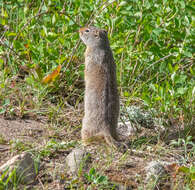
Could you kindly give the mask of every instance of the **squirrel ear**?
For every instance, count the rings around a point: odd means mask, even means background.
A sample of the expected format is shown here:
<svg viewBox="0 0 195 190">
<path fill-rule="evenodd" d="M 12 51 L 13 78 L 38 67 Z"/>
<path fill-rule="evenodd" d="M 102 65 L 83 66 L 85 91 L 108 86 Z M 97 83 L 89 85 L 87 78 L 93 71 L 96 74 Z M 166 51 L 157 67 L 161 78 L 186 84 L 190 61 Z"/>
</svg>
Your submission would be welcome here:
<svg viewBox="0 0 195 190">
<path fill-rule="evenodd" d="M 94 32 L 95 37 L 98 38 L 99 36 L 99 32 L 100 31 L 96 30 Z"/>
<path fill-rule="evenodd" d="M 106 30 L 101 30 L 100 33 L 101 36 L 105 38 L 106 38 L 108 34 Z"/>
</svg>

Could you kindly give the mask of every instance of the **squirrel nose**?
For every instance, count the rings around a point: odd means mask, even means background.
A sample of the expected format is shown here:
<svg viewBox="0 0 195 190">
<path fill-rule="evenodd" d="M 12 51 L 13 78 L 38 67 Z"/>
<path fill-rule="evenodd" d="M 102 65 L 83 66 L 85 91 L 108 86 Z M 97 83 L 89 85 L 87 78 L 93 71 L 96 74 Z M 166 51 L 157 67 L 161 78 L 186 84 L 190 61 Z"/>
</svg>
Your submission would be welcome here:
<svg viewBox="0 0 195 190">
<path fill-rule="evenodd" d="M 86 28 L 84 27 L 79 29 L 79 33 L 83 34 L 83 32 L 84 32 Z"/>
<path fill-rule="evenodd" d="M 83 33 L 80 29 L 76 32 L 79 32 L 81 35 Z"/>
</svg>

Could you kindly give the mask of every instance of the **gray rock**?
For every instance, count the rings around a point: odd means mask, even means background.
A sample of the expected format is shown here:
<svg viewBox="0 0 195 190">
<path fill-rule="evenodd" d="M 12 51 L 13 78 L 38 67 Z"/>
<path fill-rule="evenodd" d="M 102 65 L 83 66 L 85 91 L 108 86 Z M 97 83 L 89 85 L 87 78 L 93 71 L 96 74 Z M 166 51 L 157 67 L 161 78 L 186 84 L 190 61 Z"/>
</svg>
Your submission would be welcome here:
<svg viewBox="0 0 195 190">
<path fill-rule="evenodd" d="M 73 174 L 76 174 L 77 175 L 79 171 L 79 169 L 86 169 L 88 164 L 89 159 L 90 161 L 90 157 L 89 153 L 88 153 L 82 148 L 75 148 L 77 149 L 73 149 L 71 153 L 69 153 L 69 154 L 66 158 L 66 163 L 69 169 L 69 172 Z"/>
<path fill-rule="evenodd" d="M 156 179 L 160 177 L 161 177 L 166 174 L 166 171 L 163 163 L 158 161 L 151 161 L 151 163 L 150 161 L 146 167 L 145 166 L 146 175 L 147 175 L 146 179 L 148 180 L 152 177 L 156 178 Z"/>
<path fill-rule="evenodd" d="M 0 167 L 0 174 L 3 174 L 7 170 L 5 179 L 9 178 L 8 177 L 15 168 L 15 175 L 17 180 L 22 184 L 29 184 L 35 181 L 35 179 L 38 173 L 39 167 L 39 163 L 34 161 L 31 154 L 29 153 L 22 153 L 22 154 L 14 156 L 14 157 L 1 166 Z M 10 183 L 12 180 L 13 179 L 10 179 Z"/>
<path fill-rule="evenodd" d="M 148 111 L 148 112 L 145 111 L 138 106 L 128 106 L 130 107 L 125 107 L 126 111 L 125 109 L 124 117 L 123 115 L 122 117 L 125 122 L 128 121 L 125 119 L 127 119 L 131 122 L 132 126 L 133 126 L 133 125 L 141 128 L 142 127 L 149 128 L 153 128 L 154 125 L 153 118 L 152 114 Z"/>
<path fill-rule="evenodd" d="M 122 185 L 121 184 L 118 186 L 118 190 L 133 190 L 130 186 Z"/>
<path fill-rule="evenodd" d="M 145 189 L 167 189 L 169 182 L 167 185 L 168 179 L 169 181 L 169 176 L 167 171 L 166 171 L 165 167 L 167 164 L 167 162 L 159 161 L 151 161 L 145 168 L 146 174 L 146 178 L 145 185 L 146 185 Z"/>
<path fill-rule="evenodd" d="M 120 136 L 124 136 L 124 139 L 127 138 L 132 135 L 135 135 L 137 131 L 137 128 L 133 126 L 131 122 L 128 121 L 124 123 L 122 122 L 120 122 L 118 123 L 117 132 Z"/>
<path fill-rule="evenodd" d="M 120 118 L 125 124 L 128 122 L 130 122 L 130 126 L 131 124 L 130 128 L 135 129 L 149 128 L 154 129 L 159 132 L 159 131 L 161 132 L 165 131 L 165 127 L 163 125 L 164 121 L 165 122 L 163 118 L 155 117 L 157 111 L 154 109 L 150 109 L 146 111 L 139 106 L 124 106 L 122 105 L 121 115 Z M 132 132 L 136 132 L 134 129 Z M 127 124 L 128 125 L 129 127 L 129 124 Z"/>
</svg>

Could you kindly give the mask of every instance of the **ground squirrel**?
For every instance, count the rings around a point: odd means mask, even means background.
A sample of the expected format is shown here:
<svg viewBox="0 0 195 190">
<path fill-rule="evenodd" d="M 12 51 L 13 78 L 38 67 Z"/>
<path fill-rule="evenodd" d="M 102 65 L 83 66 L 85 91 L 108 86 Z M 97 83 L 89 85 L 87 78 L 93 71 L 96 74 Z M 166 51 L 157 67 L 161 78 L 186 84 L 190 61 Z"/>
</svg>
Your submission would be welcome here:
<svg viewBox="0 0 195 190">
<path fill-rule="evenodd" d="M 108 31 L 89 26 L 91 27 L 84 27 L 79 30 L 80 37 L 84 43 L 87 47 L 85 53 L 85 87 L 84 108 L 85 112 L 84 117 L 82 123 L 82 127 L 81 134 L 83 143 L 86 144 L 104 139 L 109 145 L 116 148 L 121 147 L 121 143 L 117 141 L 118 139 L 116 129 L 118 123 L 119 109 L 119 99 L 117 87 L 116 71 L 116 67 L 112 53 L 107 35 L 107 32 Z"/>
</svg>

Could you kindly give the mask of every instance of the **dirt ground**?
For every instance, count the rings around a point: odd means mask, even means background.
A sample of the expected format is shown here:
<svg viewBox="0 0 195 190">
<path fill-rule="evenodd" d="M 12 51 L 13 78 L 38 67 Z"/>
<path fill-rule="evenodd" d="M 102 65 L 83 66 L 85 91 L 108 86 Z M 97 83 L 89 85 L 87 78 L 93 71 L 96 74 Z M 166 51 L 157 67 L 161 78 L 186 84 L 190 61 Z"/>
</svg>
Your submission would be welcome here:
<svg viewBox="0 0 195 190">
<path fill-rule="evenodd" d="M 4 163 L 4 162 L 12 157 L 14 153 L 11 152 L 12 146 L 11 144 L 16 141 L 26 142 L 24 143 L 29 144 L 33 143 L 38 145 L 38 144 L 43 141 L 43 140 L 46 136 L 45 135 L 47 134 L 47 130 L 44 126 L 44 123 L 39 121 L 29 120 L 23 120 L 19 119 L 13 120 L 7 120 L 2 117 L 0 117 L 0 136 L 1 140 L 0 147 L 0 164 Z"/>
<path fill-rule="evenodd" d="M 48 141 L 54 139 L 59 142 L 73 142 L 69 148 L 62 150 L 64 149 L 53 150 L 52 154 L 46 156 L 41 159 L 41 168 L 35 184 L 29 186 L 29 189 L 69 189 L 71 188 L 66 188 L 67 182 L 72 180 L 72 176 L 68 172 L 65 166 L 65 158 L 70 153 L 73 148 L 80 146 L 80 127 L 72 128 L 66 128 L 65 126 L 61 128 L 57 128 L 53 125 L 48 124 L 47 119 L 43 117 L 36 120 L 24 119 L 18 119 L 8 120 L 0 116 L 0 166 L 15 155 L 27 150 L 31 150 L 33 152 L 37 152 L 47 145 Z M 112 150 L 106 146 L 102 145 L 92 145 L 86 148 L 91 156 L 91 160 L 90 167 L 95 166 L 101 174 L 108 176 L 108 180 L 116 184 L 122 184 L 121 188 L 128 187 L 125 189 L 134 189 L 143 188 L 146 181 L 146 176 L 145 167 L 150 161 L 157 160 L 165 161 L 171 163 L 177 163 L 180 158 L 179 150 L 175 149 L 170 151 L 168 146 L 159 139 L 156 133 L 153 129 L 144 129 L 140 134 L 139 138 L 141 142 L 145 138 L 150 139 L 150 142 L 145 146 L 138 150 L 130 148 L 134 146 L 132 140 L 128 142 L 129 144 L 129 149 L 125 154 Z M 169 184 L 159 189 L 171 189 Z M 81 182 L 83 179 L 81 176 L 80 178 Z"/>
</svg>

